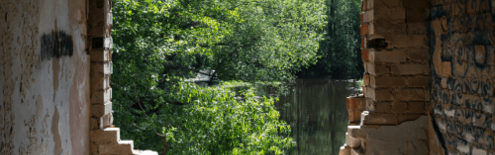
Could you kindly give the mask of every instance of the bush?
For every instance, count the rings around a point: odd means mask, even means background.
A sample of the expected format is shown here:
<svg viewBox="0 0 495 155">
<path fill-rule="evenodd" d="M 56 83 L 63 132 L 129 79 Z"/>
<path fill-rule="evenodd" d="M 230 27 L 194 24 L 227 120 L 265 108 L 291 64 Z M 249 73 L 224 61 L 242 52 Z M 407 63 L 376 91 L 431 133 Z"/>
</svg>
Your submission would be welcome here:
<svg viewBox="0 0 495 155">
<path fill-rule="evenodd" d="M 150 115 L 154 123 L 141 119 L 140 122 L 136 122 L 136 131 L 148 128 L 148 131 L 144 130 L 138 135 L 125 131 L 123 137 L 133 137 L 138 139 L 142 136 L 152 137 L 153 131 L 149 131 L 150 126 L 156 126 L 157 132 L 166 137 L 168 146 L 167 152 L 173 154 L 286 154 L 288 149 L 295 146 L 295 142 L 290 137 L 290 127 L 284 122 L 279 120 L 279 114 L 274 105 L 276 98 L 255 98 L 255 89 L 251 88 L 242 92 L 243 100 L 241 101 L 234 98 L 236 94 L 232 91 L 223 87 L 200 87 L 190 83 L 181 82 L 178 86 L 174 87 L 172 93 L 165 97 L 167 101 L 159 101 L 158 107 L 156 112 Z M 138 146 L 147 146 L 155 150 L 159 151 L 164 148 L 163 139 L 154 134 L 155 140 L 136 141 Z M 143 111 L 133 111 L 139 115 L 143 115 Z M 153 108 L 147 106 L 148 110 Z"/>
</svg>

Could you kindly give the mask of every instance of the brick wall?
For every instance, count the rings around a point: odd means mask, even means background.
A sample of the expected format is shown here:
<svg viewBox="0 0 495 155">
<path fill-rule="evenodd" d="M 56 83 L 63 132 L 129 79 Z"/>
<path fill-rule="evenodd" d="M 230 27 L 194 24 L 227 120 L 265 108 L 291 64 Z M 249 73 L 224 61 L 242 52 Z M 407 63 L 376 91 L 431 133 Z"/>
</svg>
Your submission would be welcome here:
<svg viewBox="0 0 495 155">
<path fill-rule="evenodd" d="M 428 25 L 429 35 L 432 39 L 430 52 L 432 60 L 431 65 L 432 105 L 432 116 L 434 120 L 433 126 L 437 129 L 435 133 L 440 141 L 439 145 L 441 152 L 452 154 L 493 154 L 495 150 L 494 140 L 495 136 L 494 132 L 495 128 L 493 111 L 494 113 L 495 57 L 495 53 L 493 45 L 495 38 L 495 15 L 495 0 L 453 0 L 449 1 L 433 0 L 431 8 L 431 21 Z"/>
<path fill-rule="evenodd" d="M 349 124 L 346 143 L 341 150 L 340 154 L 479 154 L 495 154 L 495 105 L 495 48 L 493 44 L 495 40 L 495 0 L 427 0 L 411 1 L 389 0 L 363 0 L 363 6 L 361 34 L 363 38 L 362 47 L 362 57 L 366 71 L 364 78 L 364 96 L 353 96 L 348 98 Z M 427 152 L 406 151 L 411 147 L 389 142 L 406 143 L 413 144 L 416 149 L 423 147 Z M 422 126 L 413 131 L 403 127 L 411 124 Z M 428 142 L 428 147 L 423 145 L 415 143 L 417 139 Z M 408 134 L 414 134 L 419 137 L 409 139 Z M 364 109 L 360 106 L 352 106 L 365 102 Z M 384 143 L 390 143 L 390 147 L 383 147 Z M 388 130 L 385 134 L 379 130 Z M 405 132 L 395 132 L 402 129 Z M 381 139 L 376 142 L 372 139 Z M 393 134 L 393 138 L 387 137 Z"/>
<path fill-rule="evenodd" d="M 430 39 L 427 24 L 430 19 L 430 10 L 431 6 L 429 0 L 404 1 L 398 0 L 362 0 L 361 29 L 362 40 L 361 50 L 365 69 L 363 95 L 352 96 L 348 98 L 349 124 L 346 143 L 342 148 L 341 154 L 428 154 L 428 145 L 419 141 L 427 140 L 426 133 L 428 108 L 431 104 L 430 71 Z M 407 149 L 406 143 L 420 149 Z"/>
<path fill-rule="evenodd" d="M 363 124 L 386 125 L 397 125 L 405 121 L 413 120 L 427 113 L 425 108 L 429 103 L 430 98 L 429 77 L 430 72 L 428 63 L 429 57 L 429 38 L 425 22 L 428 21 L 428 13 L 430 6 L 427 0 L 412 1 L 374 0 L 363 0 L 361 34 L 363 37 L 362 53 L 366 74 L 364 79 L 370 81 L 365 81 L 365 95 L 367 102 L 366 109 L 371 113 L 366 117 L 374 117 L 366 120 Z"/>
<path fill-rule="evenodd" d="M 90 65 L 90 86 L 91 118 L 91 129 L 90 133 L 91 153 L 93 155 L 111 155 L 109 154 L 130 155 L 136 154 L 145 155 L 157 155 L 157 152 L 147 151 L 139 151 L 133 149 L 133 141 L 126 141 L 120 140 L 120 129 L 113 126 L 112 123 L 112 104 L 111 100 L 112 94 L 112 90 L 110 87 L 110 77 L 112 73 L 112 39 L 111 35 L 112 21 L 112 0 L 88 0 L 88 22 L 87 26 L 88 30 L 87 50 L 89 51 L 91 64 Z"/>
</svg>

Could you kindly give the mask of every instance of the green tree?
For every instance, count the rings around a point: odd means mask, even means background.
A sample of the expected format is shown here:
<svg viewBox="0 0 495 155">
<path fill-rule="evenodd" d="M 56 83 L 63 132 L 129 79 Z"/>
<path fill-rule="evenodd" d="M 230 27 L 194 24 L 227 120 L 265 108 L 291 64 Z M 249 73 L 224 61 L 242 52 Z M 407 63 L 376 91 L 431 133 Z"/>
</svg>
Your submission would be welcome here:
<svg viewBox="0 0 495 155">
<path fill-rule="evenodd" d="M 360 33 L 360 24 L 361 0 L 326 0 L 325 5 L 327 6 L 326 15 L 328 16 L 327 20 L 327 24 L 325 28 L 325 32 L 324 40 L 320 42 L 318 53 L 321 57 L 316 64 L 311 65 L 307 68 L 297 73 L 298 77 L 305 78 L 309 78 L 318 77 L 339 79 L 346 78 L 361 78 L 364 71 L 361 58 L 360 45 L 361 40 Z"/>
<path fill-rule="evenodd" d="M 274 103 L 275 99 L 269 98 L 257 99 L 254 94 L 255 89 L 250 89 L 242 93 L 243 101 L 239 101 L 235 99 L 235 93 L 227 89 L 220 87 L 199 87 L 190 83 L 182 83 L 174 90 L 175 94 L 171 94 L 169 97 L 176 101 L 174 104 L 167 104 L 160 108 L 160 115 L 157 115 L 157 120 L 167 122 L 171 125 L 164 133 L 168 138 L 167 142 L 171 142 L 171 146 L 169 152 L 173 154 L 230 154 L 282 154 L 286 153 L 287 149 L 292 147 L 296 144 L 288 135 L 290 130 L 289 126 L 279 120 L 279 113 L 274 107 Z"/>
<path fill-rule="evenodd" d="M 115 0 L 113 4 L 114 20 L 113 36 L 115 44 L 113 57 L 114 71 L 111 82 L 114 91 L 113 96 L 115 124 L 122 129 L 122 137 L 134 139 L 137 148 L 151 148 L 157 150 L 164 148 L 162 138 L 153 131 L 153 125 L 158 129 L 167 126 L 167 131 L 157 131 L 158 134 L 166 134 L 171 145 L 170 150 L 183 154 L 220 154 L 264 152 L 283 153 L 283 148 L 291 146 L 290 139 L 285 139 L 283 135 L 275 136 L 275 129 L 280 130 L 287 127 L 273 118 L 275 110 L 255 110 L 250 112 L 248 107 L 224 114 L 220 112 L 214 113 L 204 108 L 222 109 L 226 106 L 247 106 L 253 108 L 271 107 L 269 99 L 260 103 L 254 101 L 236 102 L 228 92 L 218 92 L 220 88 L 196 88 L 180 82 L 205 70 L 214 71 L 208 76 L 223 80 L 264 81 L 278 81 L 289 83 L 295 79 L 294 73 L 303 67 L 316 62 L 316 54 L 322 35 L 318 33 L 325 25 L 324 5 L 323 0 L 196 0 Z M 227 135 L 232 137 L 218 137 L 220 132 L 232 132 L 225 127 L 225 123 L 231 123 L 229 127 L 243 129 Z M 213 116 L 229 118 L 235 115 L 235 119 L 218 122 Z M 223 98 L 211 97 L 216 94 L 230 97 Z M 270 116 L 259 118 L 268 112 Z M 237 111 L 247 115 L 238 115 Z M 152 123 L 145 116 L 150 116 Z M 242 138 L 254 140 L 238 140 Z M 245 137 L 249 135 L 259 137 Z M 195 90 L 197 94 L 191 92 Z"/>
<path fill-rule="evenodd" d="M 116 53 L 116 59 L 126 59 L 142 57 L 136 66 L 147 66 L 158 70 L 152 72 L 157 75 L 178 76 L 182 77 L 191 72 L 199 72 L 203 70 L 210 70 L 214 71 L 212 75 L 222 80 L 266 81 L 290 81 L 294 79 L 293 72 L 304 66 L 315 63 L 318 44 L 322 37 L 317 30 L 322 29 L 325 24 L 324 6 L 322 0 L 311 0 L 307 1 L 297 0 L 218 0 L 211 1 L 191 0 L 156 1 L 152 0 L 125 0 L 114 2 L 115 26 L 114 36 L 116 45 L 115 49 L 125 54 Z M 158 58 L 150 61 L 149 57 Z"/>
</svg>

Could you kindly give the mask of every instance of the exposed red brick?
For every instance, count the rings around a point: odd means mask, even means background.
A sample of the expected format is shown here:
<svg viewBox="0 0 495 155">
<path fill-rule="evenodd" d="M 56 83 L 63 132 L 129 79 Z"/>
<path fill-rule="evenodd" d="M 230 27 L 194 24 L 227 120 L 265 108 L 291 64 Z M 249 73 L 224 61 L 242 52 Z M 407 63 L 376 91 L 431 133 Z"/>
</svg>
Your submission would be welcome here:
<svg viewBox="0 0 495 155">
<path fill-rule="evenodd" d="M 362 11 L 366 11 L 367 9 L 367 0 L 362 0 L 361 3 L 362 1 L 361 9 Z"/>
<path fill-rule="evenodd" d="M 367 10 L 369 10 L 374 8 L 374 0 L 367 0 L 366 5 L 367 3 L 367 8 L 366 6 Z"/>
<path fill-rule="evenodd" d="M 409 113 L 426 113 L 425 104 L 425 102 L 409 102 L 409 108 L 408 106 Z"/>
<path fill-rule="evenodd" d="M 353 123 L 360 122 L 361 116 L 362 111 L 356 110 L 348 110 L 348 116 L 349 114 L 348 118 L 351 123 Z"/>
<path fill-rule="evenodd" d="M 368 11 L 364 11 L 363 20 L 362 24 L 363 23 L 367 23 L 370 22 L 374 20 L 373 18 L 374 14 L 373 10 L 366 10 Z"/>
<path fill-rule="evenodd" d="M 406 8 L 426 8 L 424 9 L 428 8 L 429 10 L 430 6 L 430 1 L 426 0 L 417 0 L 413 1 L 409 0 L 405 0 L 404 2 L 403 0 L 403 6 Z"/>
<path fill-rule="evenodd" d="M 379 75 L 386 74 L 390 73 L 390 67 L 386 65 L 382 64 L 368 63 L 366 63 L 366 72 L 368 72 L 370 74 Z"/>
<path fill-rule="evenodd" d="M 397 120 L 399 124 L 407 121 L 413 121 L 417 119 L 422 116 L 424 115 L 418 114 L 401 114 L 397 116 Z"/>
<path fill-rule="evenodd" d="M 408 35 L 424 35 L 428 33 L 427 30 L 427 26 L 426 28 L 425 22 L 424 22 L 420 21 L 422 22 L 408 22 L 407 25 L 407 29 Z"/>
<path fill-rule="evenodd" d="M 368 25 L 368 31 L 369 35 L 373 35 L 374 33 L 374 24 L 373 23 L 375 22 L 369 22 Z"/>
<path fill-rule="evenodd" d="M 406 101 L 424 101 L 425 99 L 425 91 L 422 89 L 404 89 L 402 90 L 398 90 L 396 94 L 394 94 L 394 98 L 397 100 Z"/>
<path fill-rule="evenodd" d="M 365 61 L 369 60 L 368 49 L 363 49 L 361 50 L 362 54 L 361 52 L 362 60 Z"/>
<path fill-rule="evenodd" d="M 349 146 L 345 145 L 346 146 L 341 147 L 339 153 L 339 155 L 350 155 L 351 149 L 353 149 Z"/>
<path fill-rule="evenodd" d="M 91 61 L 96 62 L 104 62 L 111 61 L 111 55 L 110 50 L 105 49 L 101 48 L 97 49 L 94 49 L 89 52 L 90 53 L 90 57 Z"/>
<path fill-rule="evenodd" d="M 388 40 L 392 40 L 396 35 L 407 35 L 407 26 L 404 20 L 392 20 L 394 21 L 388 20 L 382 20 L 380 21 L 376 21 L 370 22 L 369 29 L 369 34 L 372 35 L 379 35 L 383 37 Z"/>
<path fill-rule="evenodd" d="M 406 18 L 407 22 L 416 22 L 429 20 L 429 14 L 430 16 L 429 9 L 423 8 L 407 8 L 407 13 Z M 415 2 L 417 2 L 416 0 Z"/>
<path fill-rule="evenodd" d="M 88 36 L 97 37 L 104 37 L 105 33 L 104 25 L 100 24 L 96 23 L 98 24 L 90 24 L 86 25 L 88 26 L 87 34 Z M 104 22 L 99 22 L 102 23 Z"/>
<path fill-rule="evenodd" d="M 374 2 L 374 6 L 378 8 L 382 8 L 397 7 L 402 7 L 403 5 L 403 1 L 395 0 L 375 0 Z"/>
<path fill-rule="evenodd" d="M 395 114 L 373 114 L 371 115 L 366 115 L 363 121 L 363 124 L 368 125 L 396 125 L 397 123 L 397 118 Z"/>
<path fill-rule="evenodd" d="M 365 89 L 366 91 L 366 86 L 363 85 L 362 88 L 362 93 L 365 97 L 366 96 L 366 92 Z"/>
<path fill-rule="evenodd" d="M 363 97 L 347 97 L 346 100 L 346 108 L 349 110 L 365 110 L 365 98 Z"/>
<path fill-rule="evenodd" d="M 431 91 L 429 90 L 425 90 L 425 101 L 430 101 L 431 99 Z"/>
<path fill-rule="evenodd" d="M 391 72 L 394 74 L 404 75 L 419 74 L 424 74 L 424 71 L 425 65 L 421 64 L 395 64 L 391 66 Z"/>
<path fill-rule="evenodd" d="M 101 129 L 101 127 L 99 126 L 101 123 L 99 118 L 91 117 L 90 120 L 90 129 L 92 130 Z"/>
<path fill-rule="evenodd" d="M 376 102 L 375 105 L 375 112 L 384 113 L 390 113 L 392 108 L 391 103 L 389 102 Z"/>
<path fill-rule="evenodd" d="M 428 50 L 408 50 L 407 53 L 407 58 L 412 61 L 425 62 L 429 61 L 430 55 Z"/>
<path fill-rule="evenodd" d="M 388 101 L 392 99 L 392 95 L 390 91 L 391 90 L 386 89 L 382 89 L 378 90 L 368 89 L 369 90 L 367 91 L 372 90 L 373 94 L 370 95 L 372 95 L 371 98 L 377 101 Z"/>
<path fill-rule="evenodd" d="M 407 113 L 408 111 L 408 104 L 405 102 L 393 102 L 392 105 L 392 112 L 397 113 Z"/>
<path fill-rule="evenodd" d="M 427 87 L 429 86 L 430 80 L 429 76 L 425 76 L 417 75 L 418 76 L 408 77 L 407 79 L 407 83 L 408 87 Z"/>
<path fill-rule="evenodd" d="M 386 52 L 382 52 L 374 51 L 376 52 L 371 52 L 371 61 L 374 62 L 406 62 L 407 58 L 406 52 L 400 50 L 398 51 Z"/>
<path fill-rule="evenodd" d="M 373 21 L 388 20 L 405 20 L 406 18 L 406 9 L 402 7 L 381 7 L 383 8 L 373 10 L 374 15 L 373 16 Z"/>
<path fill-rule="evenodd" d="M 391 47 L 404 48 L 412 47 L 416 48 L 427 49 L 429 48 L 429 37 L 426 35 L 409 35 L 407 36 L 399 35 L 395 37 L 394 38 L 389 46 Z"/>
<path fill-rule="evenodd" d="M 363 79 L 363 83 L 365 86 L 369 86 L 370 82 L 370 75 L 368 74 L 364 74 Z"/>
<path fill-rule="evenodd" d="M 361 36 L 369 35 L 368 34 L 368 24 L 364 23 L 365 24 L 362 24 L 360 28 L 360 32 Z"/>
<path fill-rule="evenodd" d="M 365 37 L 361 38 L 361 49 L 365 49 L 365 38 L 363 38 Z"/>
<path fill-rule="evenodd" d="M 404 87 L 407 85 L 406 82 L 406 77 L 395 77 L 383 76 L 381 77 L 371 77 L 370 82 L 371 86 L 375 88 L 384 87 Z"/>
</svg>

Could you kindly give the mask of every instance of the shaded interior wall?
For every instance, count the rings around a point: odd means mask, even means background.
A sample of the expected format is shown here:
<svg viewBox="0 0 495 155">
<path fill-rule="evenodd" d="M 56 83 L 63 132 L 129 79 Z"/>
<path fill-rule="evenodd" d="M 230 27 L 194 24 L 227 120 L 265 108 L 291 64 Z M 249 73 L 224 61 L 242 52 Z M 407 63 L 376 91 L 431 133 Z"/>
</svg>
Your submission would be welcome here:
<svg viewBox="0 0 495 155">
<path fill-rule="evenodd" d="M 4 155 L 19 154 L 34 154 L 38 155 L 47 154 L 89 154 L 89 58 L 85 49 L 86 41 L 86 0 L 0 0 L 0 102 L 0 150 L 0 154 Z"/>
<path fill-rule="evenodd" d="M 495 147 L 494 143 L 495 133 L 494 115 L 495 62 L 495 49 L 493 45 L 495 40 L 495 0 L 433 0 L 431 10 L 431 21 L 428 25 L 431 47 L 430 52 L 432 60 L 431 67 L 432 102 L 433 106 L 431 111 L 433 132 L 429 134 L 436 135 L 430 141 L 433 154 L 466 154 L 481 154 L 494 153 Z"/>
</svg>

